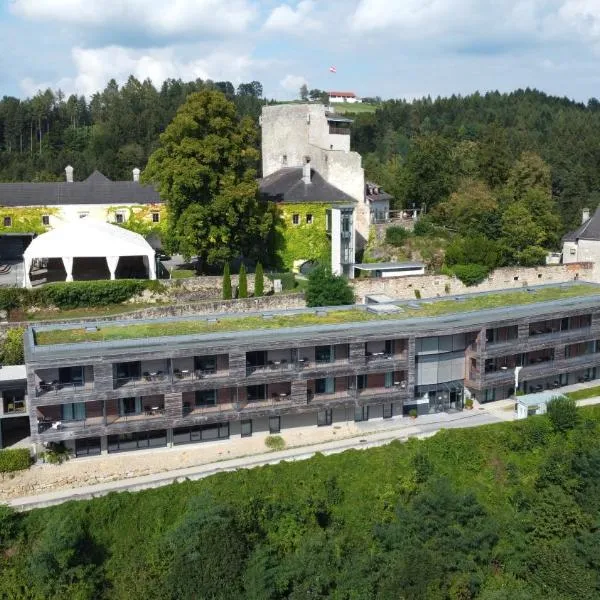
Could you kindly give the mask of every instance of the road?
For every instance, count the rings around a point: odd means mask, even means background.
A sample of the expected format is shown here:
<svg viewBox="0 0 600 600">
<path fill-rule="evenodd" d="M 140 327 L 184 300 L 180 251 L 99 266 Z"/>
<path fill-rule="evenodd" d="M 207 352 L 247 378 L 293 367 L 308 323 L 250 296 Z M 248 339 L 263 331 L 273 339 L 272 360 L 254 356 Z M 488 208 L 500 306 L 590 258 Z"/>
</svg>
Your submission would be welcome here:
<svg viewBox="0 0 600 600">
<path fill-rule="evenodd" d="M 380 430 L 366 432 L 358 437 L 344 439 L 234 459 L 193 467 L 126 479 L 89 486 L 70 488 L 48 493 L 11 499 L 7 504 L 19 511 L 23 511 L 55 505 L 72 500 L 86 500 L 105 495 L 112 492 L 133 491 L 155 488 L 186 480 L 197 480 L 219 473 L 274 464 L 284 461 L 294 461 L 308 459 L 318 453 L 326 455 L 335 454 L 351 449 L 365 449 L 384 445 L 396 440 L 406 440 L 412 438 L 426 438 L 443 429 L 473 427 L 501 422 L 512 416 L 498 414 L 489 410 L 479 409 L 450 415 L 442 413 L 438 415 L 430 415 L 413 420 L 401 419 L 396 422 L 379 421 Z"/>
</svg>

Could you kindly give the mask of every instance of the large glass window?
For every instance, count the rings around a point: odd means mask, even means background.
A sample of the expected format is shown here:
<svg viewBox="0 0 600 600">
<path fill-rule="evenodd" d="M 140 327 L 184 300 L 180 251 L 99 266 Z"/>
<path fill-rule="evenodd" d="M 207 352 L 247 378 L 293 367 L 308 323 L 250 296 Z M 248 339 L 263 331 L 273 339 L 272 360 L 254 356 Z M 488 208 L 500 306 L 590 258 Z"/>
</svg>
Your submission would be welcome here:
<svg viewBox="0 0 600 600">
<path fill-rule="evenodd" d="M 315 349 L 315 359 L 317 363 L 325 363 L 332 362 L 334 357 L 332 346 L 328 345 L 326 346 L 317 346 Z"/>
<path fill-rule="evenodd" d="M 248 437 L 252 436 L 253 431 L 252 428 L 252 420 L 242 420 L 241 423 L 241 437 Z"/>
<path fill-rule="evenodd" d="M 108 452 L 119 452 L 151 447 L 165 447 L 167 442 L 166 430 L 153 430 L 133 433 L 108 436 Z"/>
<path fill-rule="evenodd" d="M 119 399 L 119 414 L 122 416 L 132 415 L 136 415 L 141 414 L 142 410 L 141 401 L 141 397 L 131 397 L 129 398 L 123 398 Z"/>
<path fill-rule="evenodd" d="M 221 439 L 227 439 L 229 436 L 229 423 L 216 423 L 216 424 L 193 426 L 189 427 L 177 428 L 173 429 L 173 442 L 175 445 L 216 440 Z"/>
<path fill-rule="evenodd" d="M 99 455 L 101 452 L 101 441 L 99 437 L 94 437 L 92 438 L 87 438 L 79 439 L 75 440 L 75 453 L 76 457 L 85 456 Z"/>
<path fill-rule="evenodd" d="M 392 418 L 393 414 L 393 404 L 387 404 L 383 405 L 383 419 Z"/>
<path fill-rule="evenodd" d="M 266 387 L 263 383 L 262 385 L 247 386 L 247 399 L 249 402 L 262 401 L 266 399 Z"/>
<path fill-rule="evenodd" d="M 212 389 L 213 390 L 202 390 L 196 391 L 195 396 L 195 406 L 200 407 L 215 406 L 217 402 L 217 395 L 216 390 Z"/>
<path fill-rule="evenodd" d="M 270 417 L 269 420 L 269 433 L 271 434 L 275 434 L 280 433 L 281 428 L 280 423 L 280 418 L 281 417 L 278 416 L 274 417 Z"/>
<path fill-rule="evenodd" d="M 327 394 L 334 393 L 335 389 L 335 378 L 324 378 L 315 380 L 315 394 Z"/>
<path fill-rule="evenodd" d="M 61 405 L 62 417 L 62 421 L 74 421 L 85 420 L 86 414 L 85 403 L 82 402 L 78 403 L 70 403 Z"/>
<path fill-rule="evenodd" d="M 369 421 L 369 408 L 368 406 L 364 406 L 360 407 L 360 406 L 355 408 L 355 413 L 354 418 L 355 422 Z"/>
<path fill-rule="evenodd" d="M 317 414 L 317 426 L 327 426 L 332 424 L 332 412 L 331 408 L 326 410 L 320 411 Z"/>
<path fill-rule="evenodd" d="M 195 370 L 210 374 L 215 373 L 217 369 L 217 357 L 214 355 L 205 356 L 195 357 L 194 361 L 195 363 Z"/>
</svg>

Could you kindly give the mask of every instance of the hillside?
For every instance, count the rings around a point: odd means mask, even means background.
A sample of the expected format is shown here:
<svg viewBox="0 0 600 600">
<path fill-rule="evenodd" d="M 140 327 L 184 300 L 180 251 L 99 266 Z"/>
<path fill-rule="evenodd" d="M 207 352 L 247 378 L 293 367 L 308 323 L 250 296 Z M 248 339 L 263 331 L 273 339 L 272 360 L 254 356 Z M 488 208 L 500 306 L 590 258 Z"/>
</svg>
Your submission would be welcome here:
<svg viewBox="0 0 600 600">
<path fill-rule="evenodd" d="M 575 430 L 569 419 L 551 421 L 548 417 L 475 429 L 444 431 L 427 440 L 392 444 L 386 447 L 225 474 L 145 492 L 116 494 L 87 502 L 74 502 L 21 515 L 2 510 L 0 529 L 4 554 L 0 580 L 0 595 L 7 598 L 162 598 L 351 599 L 556 600 L 597 598 L 600 593 L 598 548 L 600 540 L 600 408 L 581 409 Z"/>
</svg>

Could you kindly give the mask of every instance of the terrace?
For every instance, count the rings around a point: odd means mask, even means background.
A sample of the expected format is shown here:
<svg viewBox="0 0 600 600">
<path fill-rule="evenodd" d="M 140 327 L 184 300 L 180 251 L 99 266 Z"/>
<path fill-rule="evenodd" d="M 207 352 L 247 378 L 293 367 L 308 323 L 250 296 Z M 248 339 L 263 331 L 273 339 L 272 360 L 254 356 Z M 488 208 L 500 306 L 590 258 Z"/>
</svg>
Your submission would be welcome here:
<svg viewBox="0 0 600 600">
<path fill-rule="evenodd" d="M 397 302 L 392 312 L 373 312 L 363 305 L 344 308 L 312 309 L 289 311 L 269 314 L 223 315 L 200 318 L 176 318 L 134 323 L 128 322 L 100 324 L 92 327 L 76 326 L 43 326 L 34 329 L 34 345 L 39 346 L 88 342 L 101 342 L 192 335 L 330 325 L 345 325 L 372 322 L 399 321 L 413 319 L 429 319 L 446 315 L 468 313 L 549 302 L 564 302 L 570 299 L 576 300 L 588 296 L 600 296 L 600 286 L 579 283 L 553 286 L 541 286 L 524 290 L 466 295 L 449 299 L 430 299 L 417 302 Z"/>
</svg>

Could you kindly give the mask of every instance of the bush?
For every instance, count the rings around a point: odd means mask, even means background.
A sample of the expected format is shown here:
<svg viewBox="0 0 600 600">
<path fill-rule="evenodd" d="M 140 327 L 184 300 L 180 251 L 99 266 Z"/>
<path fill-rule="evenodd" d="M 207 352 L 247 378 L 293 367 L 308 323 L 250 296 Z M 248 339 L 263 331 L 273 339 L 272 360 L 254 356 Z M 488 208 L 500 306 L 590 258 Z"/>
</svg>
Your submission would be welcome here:
<svg viewBox="0 0 600 600">
<path fill-rule="evenodd" d="M 395 246 L 399 247 L 403 246 L 406 241 L 410 236 L 410 232 L 402 227 L 397 226 L 393 226 L 386 229 L 385 235 L 385 239 L 386 243 Z"/>
<path fill-rule="evenodd" d="M 30 453 L 28 449 L 5 449 L 0 451 L 0 473 L 8 473 L 26 469 L 30 467 L 32 463 Z"/>
<path fill-rule="evenodd" d="M 416 300 L 417 299 L 421 299 L 421 291 L 419 289 L 415 289 L 414 292 Z"/>
<path fill-rule="evenodd" d="M 296 285 L 295 274 L 290 272 L 283 273 L 273 273 L 268 276 L 271 281 L 278 279 L 281 281 L 283 291 L 290 291 L 295 289 Z"/>
<path fill-rule="evenodd" d="M 0 288 L 0 310 L 4 310 L 9 311 L 23 306 L 24 300 L 28 294 L 28 290 L 20 288 Z"/>
<path fill-rule="evenodd" d="M 555 431 L 561 432 L 565 432 L 576 427 L 579 417 L 576 402 L 570 398 L 564 397 L 551 398 L 547 405 L 547 413 Z"/>
<path fill-rule="evenodd" d="M 37 303 L 48 306 L 55 306 L 61 309 L 68 309 L 86 307 L 103 306 L 122 303 L 144 291 L 148 286 L 148 282 L 141 280 L 117 280 L 113 281 L 89 281 L 56 283 L 47 285 L 31 293 L 33 304 Z"/>
<path fill-rule="evenodd" d="M 418 414 L 417 409 L 410 409 L 408 415 L 413 418 L 416 418 Z"/>
<path fill-rule="evenodd" d="M 256 266 L 255 273 L 255 277 L 254 296 L 257 297 L 264 295 L 264 277 L 262 264 L 259 261 Z"/>
<path fill-rule="evenodd" d="M 431 219 L 427 216 L 421 216 L 414 225 L 413 234 L 420 237 L 432 235 L 435 231 L 435 226 Z"/>
<path fill-rule="evenodd" d="M 46 451 L 40 454 L 40 458 L 45 462 L 52 464 L 61 464 L 70 459 L 71 452 L 62 442 L 56 443 L 52 442 L 48 444 Z"/>
<path fill-rule="evenodd" d="M 465 408 L 470 409 L 474 408 L 473 407 L 473 399 L 471 398 L 467 398 L 465 401 Z"/>
<path fill-rule="evenodd" d="M 286 444 L 284 440 L 281 436 L 277 435 L 271 435 L 266 437 L 265 441 L 265 445 L 270 449 L 275 450 L 283 450 Z"/>
<path fill-rule="evenodd" d="M 223 299 L 226 300 L 232 299 L 232 288 L 229 264 L 225 264 L 223 274 L 222 291 L 223 295 Z"/>
<path fill-rule="evenodd" d="M 468 238 L 462 238 L 458 237 L 452 240 L 446 249 L 445 254 L 445 263 L 449 266 L 455 265 L 474 264 L 484 265 L 490 269 L 494 268 L 498 265 L 500 252 L 498 243 L 479 235 Z"/>
<path fill-rule="evenodd" d="M 12 328 L 7 331 L 6 336 L 0 350 L 0 362 L 4 365 L 19 365 L 24 364 L 24 344 L 23 339 L 25 328 Z"/>
<path fill-rule="evenodd" d="M 331 306 L 348 305 L 353 304 L 355 300 L 353 291 L 345 277 L 333 275 L 327 268 L 320 266 L 311 272 L 308 278 L 308 284 L 305 299 L 308 307 Z"/>
<path fill-rule="evenodd" d="M 452 269 L 453 274 L 464 284 L 467 286 L 473 286 L 479 284 L 487 277 L 489 270 L 486 266 L 478 264 L 466 264 L 462 265 L 455 265 Z"/>
<path fill-rule="evenodd" d="M 244 264 L 242 264 L 239 271 L 238 286 L 238 298 L 247 298 L 248 296 L 247 278 L 246 269 Z"/>
</svg>

